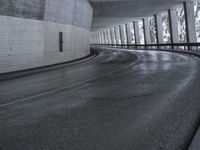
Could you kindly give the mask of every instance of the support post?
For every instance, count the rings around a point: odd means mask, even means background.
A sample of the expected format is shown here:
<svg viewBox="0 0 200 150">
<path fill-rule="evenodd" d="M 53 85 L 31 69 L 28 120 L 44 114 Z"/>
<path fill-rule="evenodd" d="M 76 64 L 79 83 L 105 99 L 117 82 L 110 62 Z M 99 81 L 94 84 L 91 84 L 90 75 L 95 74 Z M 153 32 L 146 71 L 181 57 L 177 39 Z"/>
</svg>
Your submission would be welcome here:
<svg viewBox="0 0 200 150">
<path fill-rule="evenodd" d="M 107 30 L 108 31 L 109 43 L 110 44 L 112 44 L 112 39 L 111 34 L 110 30 L 111 31 L 109 27 Z"/>
<path fill-rule="evenodd" d="M 117 28 L 119 27 L 114 27 L 115 34 L 116 40 L 116 44 L 120 44 L 120 36 Z"/>
<path fill-rule="evenodd" d="M 114 44 L 114 40 L 112 28 L 113 27 L 109 28 L 111 40 L 111 44 L 114 45 L 115 43 Z"/>
<path fill-rule="evenodd" d="M 96 43 L 94 44 L 98 44 L 99 42 L 98 35 L 97 31 L 95 34 L 96 38 Z"/>
<path fill-rule="evenodd" d="M 127 39 L 127 45 L 131 45 L 132 43 L 131 44 L 132 40 L 131 31 L 130 23 L 126 23 L 126 27 Z"/>
<path fill-rule="evenodd" d="M 143 18 L 144 32 L 145 45 L 146 44 L 151 44 L 150 30 L 149 25 L 148 18 Z"/>
<path fill-rule="evenodd" d="M 104 39 L 103 32 L 102 29 L 100 33 L 101 33 L 102 44 L 104 44 Z"/>
<path fill-rule="evenodd" d="M 197 41 L 196 32 L 195 21 L 194 10 L 194 6 L 192 1 L 187 1 L 189 2 L 185 2 L 183 3 L 184 7 L 185 16 L 186 24 L 186 30 L 187 42 L 190 43 L 196 43 Z"/>
<path fill-rule="evenodd" d="M 177 14 L 175 13 L 177 13 L 175 8 L 170 9 L 168 11 L 169 19 L 170 33 L 171 40 L 171 44 L 178 43 L 179 43 L 178 27 L 177 23 L 178 19 Z M 172 49 L 174 49 L 174 46 L 172 46 Z"/>
<path fill-rule="evenodd" d="M 99 35 L 99 31 L 97 32 L 98 38 L 98 44 L 102 43 L 101 42 L 100 36 Z"/>
<path fill-rule="evenodd" d="M 133 22 L 134 26 L 135 40 L 135 44 L 138 45 L 140 44 L 140 40 L 139 29 L 139 22 L 137 21 L 135 21 Z M 136 46 L 136 48 L 137 48 L 137 47 Z"/>
<path fill-rule="evenodd" d="M 125 44 L 124 43 L 124 37 L 122 31 L 123 33 L 123 31 L 122 27 L 123 29 L 122 25 L 119 25 L 119 29 L 120 35 L 121 45 Z"/>
<path fill-rule="evenodd" d="M 109 29 L 106 29 L 107 36 L 108 44 L 111 44 L 110 36 L 110 32 Z"/>
<path fill-rule="evenodd" d="M 97 42 L 96 32 L 95 34 L 94 32 L 94 44 L 98 43 Z"/>
<path fill-rule="evenodd" d="M 114 44 L 117 44 L 116 40 L 116 36 L 115 29 L 113 26 L 111 29 L 112 30 L 113 40 Z"/>
<path fill-rule="evenodd" d="M 162 18 L 161 14 L 156 14 L 155 16 L 154 14 L 156 27 L 156 32 L 157 44 L 163 44 L 164 43 L 163 34 L 162 19 Z"/>
<path fill-rule="evenodd" d="M 104 28 L 103 32 L 104 38 L 104 44 L 108 44 L 107 34 Z"/>
<path fill-rule="evenodd" d="M 98 44 L 101 44 L 100 32 L 98 32 Z"/>
</svg>

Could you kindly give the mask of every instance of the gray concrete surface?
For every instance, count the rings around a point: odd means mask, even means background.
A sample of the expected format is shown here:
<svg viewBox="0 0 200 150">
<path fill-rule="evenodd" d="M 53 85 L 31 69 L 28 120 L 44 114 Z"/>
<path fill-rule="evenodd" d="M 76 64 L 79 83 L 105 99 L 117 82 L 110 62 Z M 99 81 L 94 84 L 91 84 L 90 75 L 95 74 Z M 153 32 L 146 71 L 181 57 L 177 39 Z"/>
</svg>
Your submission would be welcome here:
<svg viewBox="0 0 200 150">
<path fill-rule="evenodd" d="M 46 0 L 0 0 L 0 15 L 11 16 L 16 17 L 29 18 L 42 20 L 44 16 L 45 6 Z"/>
<path fill-rule="evenodd" d="M 90 39 L 89 41 L 90 32 L 88 29 L 82 28 L 76 26 L 54 23 L 50 22 L 27 19 L 17 18 L 14 17 L 0 16 L 0 42 L 1 40 L 0 49 L 0 74 L 3 73 L 22 70 L 27 69 L 44 66 L 68 61 L 72 60 L 86 56 L 90 53 Z M 63 52 L 59 52 L 59 32 L 63 32 Z"/>
<path fill-rule="evenodd" d="M 120 24 L 132 21 L 137 21 L 137 20 L 142 18 L 143 17 L 151 17 L 155 14 L 165 11 L 174 7 L 179 7 L 179 5 L 184 1 L 178 0 L 89 0 L 93 8 L 94 12 L 94 16 L 93 21 L 92 28 L 94 31 L 99 29 L 117 25 Z M 190 0 L 184 0 L 187 1 L 192 1 Z"/>
<path fill-rule="evenodd" d="M 90 30 L 92 18 L 92 8 L 87 0 L 16 0 L 0 0 L 0 74 L 9 72 L 16 71 L 49 65 L 69 61 L 83 57 L 88 55 L 90 51 Z M 63 32 L 63 42 L 62 46 L 63 48 L 63 52 L 60 52 L 59 37 L 59 32 Z"/>
<path fill-rule="evenodd" d="M 92 18 L 92 8 L 87 0 L 35 0 L 0 0 L 0 15 L 7 16 L 30 19 L 39 20 L 45 20 L 45 21 L 57 23 L 62 24 L 72 25 L 90 30 Z"/>
<path fill-rule="evenodd" d="M 191 144 L 188 150 L 199 150 L 200 148 L 200 129 L 199 127 L 192 142 L 191 143 Z"/>
<path fill-rule="evenodd" d="M 191 56 L 167 52 L 145 51 L 132 51 L 128 53 L 122 51 L 102 50 L 100 55 L 93 60 L 72 66 L 57 70 L 6 81 L 0 83 L 0 150 L 20 150 L 24 149 L 29 150 L 88 150 L 156 150 L 160 149 L 169 150 L 182 150 L 186 149 L 194 136 L 194 132 L 197 128 L 200 116 L 200 101 L 199 103 L 200 76 L 199 59 Z"/>
</svg>

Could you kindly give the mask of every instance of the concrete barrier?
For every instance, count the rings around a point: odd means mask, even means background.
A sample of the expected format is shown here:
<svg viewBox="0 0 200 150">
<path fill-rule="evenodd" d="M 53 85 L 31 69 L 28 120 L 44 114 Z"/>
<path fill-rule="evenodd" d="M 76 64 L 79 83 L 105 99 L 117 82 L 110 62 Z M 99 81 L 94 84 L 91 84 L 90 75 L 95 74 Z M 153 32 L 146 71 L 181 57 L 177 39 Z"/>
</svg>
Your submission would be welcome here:
<svg viewBox="0 0 200 150">
<path fill-rule="evenodd" d="M 10 0 L 1 0 L 0 5 L 0 74 L 9 72 L 16 71 L 38 67 L 69 61 L 80 58 L 86 56 L 90 53 L 90 29 L 92 17 L 92 9 L 90 5 L 87 0 L 32 0 L 28 1 L 20 0 L 16 1 Z M 60 52 L 59 47 L 59 32 L 63 32 L 63 52 Z"/>
</svg>

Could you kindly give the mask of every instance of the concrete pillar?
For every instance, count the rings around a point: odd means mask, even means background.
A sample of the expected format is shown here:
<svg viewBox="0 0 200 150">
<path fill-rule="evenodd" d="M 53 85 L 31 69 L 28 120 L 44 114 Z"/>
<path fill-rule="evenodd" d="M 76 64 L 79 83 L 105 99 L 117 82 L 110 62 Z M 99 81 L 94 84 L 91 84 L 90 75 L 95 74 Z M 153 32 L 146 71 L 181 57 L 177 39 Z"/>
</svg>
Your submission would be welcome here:
<svg viewBox="0 0 200 150">
<path fill-rule="evenodd" d="M 124 45 L 125 43 L 125 39 L 123 31 L 125 31 L 123 29 L 123 25 L 119 25 L 119 29 L 120 33 L 121 44 Z"/>
<path fill-rule="evenodd" d="M 105 40 L 105 44 L 108 44 L 108 39 L 106 29 L 104 29 L 104 34 Z"/>
<path fill-rule="evenodd" d="M 96 34 L 94 32 L 93 38 L 94 40 L 94 45 L 96 42 Z"/>
<path fill-rule="evenodd" d="M 101 30 L 101 34 L 102 44 L 105 44 L 104 33 L 103 35 L 103 30 Z"/>
<path fill-rule="evenodd" d="M 126 44 L 129 45 L 128 32 L 128 28 L 127 30 L 128 26 L 127 28 L 127 22 L 125 25 L 125 30 L 126 40 Z"/>
<path fill-rule="evenodd" d="M 115 33 L 116 41 L 116 44 L 121 44 L 120 41 L 120 33 L 119 33 L 117 28 L 119 27 L 114 27 L 115 31 L 114 29 Z"/>
<path fill-rule="evenodd" d="M 109 44 L 109 40 L 108 31 L 109 30 L 105 29 L 105 33 L 107 41 L 106 43 Z"/>
<path fill-rule="evenodd" d="M 103 44 L 103 40 L 102 33 L 100 30 L 100 32 L 101 44 Z"/>
<path fill-rule="evenodd" d="M 155 16 L 154 14 L 156 27 L 157 43 L 159 44 L 163 44 L 164 43 L 163 34 L 163 30 L 162 23 L 163 25 L 162 21 L 162 17 L 161 14 L 156 14 Z"/>
<path fill-rule="evenodd" d="M 90 35 L 90 43 L 92 43 L 92 35 Z"/>
<path fill-rule="evenodd" d="M 102 44 L 101 32 L 99 30 L 98 34 L 99 33 L 100 44 Z"/>
<path fill-rule="evenodd" d="M 134 21 L 133 23 L 134 27 L 135 39 L 136 46 L 137 45 L 141 44 L 140 43 L 140 39 L 139 30 L 139 22 L 138 21 Z"/>
<path fill-rule="evenodd" d="M 127 45 L 127 34 L 125 24 L 123 24 L 119 26 L 120 28 L 121 44 L 125 45 L 126 43 Z"/>
<path fill-rule="evenodd" d="M 100 41 L 99 32 L 97 32 L 98 40 L 98 44 L 100 44 Z"/>
<path fill-rule="evenodd" d="M 99 32 L 97 32 L 98 40 L 98 44 L 100 44 L 101 43 L 99 35 Z"/>
<path fill-rule="evenodd" d="M 95 35 L 96 39 L 95 44 L 98 44 L 98 35 L 96 31 Z"/>
<path fill-rule="evenodd" d="M 185 19 L 186 21 L 186 28 L 187 42 L 190 43 L 196 43 L 197 41 L 196 32 L 195 21 L 194 10 L 194 6 L 192 1 L 187 1 L 189 2 L 184 2 Z"/>
<path fill-rule="evenodd" d="M 115 44 L 114 41 L 114 39 L 112 27 L 111 26 L 110 31 L 111 43 L 111 44 Z"/>
<path fill-rule="evenodd" d="M 126 23 L 126 27 L 127 39 L 127 44 L 130 45 L 132 41 L 131 29 L 130 24 L 131 23 Z"/>
<path fill-rule="evenodd" d="M 103 44 L 106 44 L 106 39 L 104 30 L 102 30 L 103 42 Z"/>
<path fill-rule="evenodd" d="M 108 44 L 107 34 L 105 29 L 103 30 L 104 40 L 104 44 Z"/>
<path fill-rule="evenodd" d="M 178 19 L 177 15 L 176 8 L 173 8 L 168 10 L 169 18 L 170 31 L 171 41 L 172 45 L 174 43 L 179 43 L 178 27 L 177 23 Z"/>
<path fill-rule="evenodd" d="M 108 38 L 107 31 L 108 30 L 104 29 L 104 34 L 105 38 L 106 42 L 105 40 L 106 44 L 108 44 Z"/>
<path fill-rule="evenodd" d="M 95 43 L 94 32 L 92 35 L 92 44 L 94 44 Z"/>
<path fill-rule="evenodd" d="M 112 44 L 110 32 L 110 28 L 108 28 L 107 31 L 108 39 L 108 43 L 111 44 Z"/>
<path fill-rule="evenodd" d="M 116 44 L 116 39 L 115 28 L 113 27 L 111 28 L 113 40 L 113 44 Z"/>
<path fill-rule="evenodd" d="M 144 34 L 145 44 L 151 44 L 151 38 L 150 33 L 149 22 L 147 18 L 144 18 L 143 20 L 144 30 Z"/>
</svg>

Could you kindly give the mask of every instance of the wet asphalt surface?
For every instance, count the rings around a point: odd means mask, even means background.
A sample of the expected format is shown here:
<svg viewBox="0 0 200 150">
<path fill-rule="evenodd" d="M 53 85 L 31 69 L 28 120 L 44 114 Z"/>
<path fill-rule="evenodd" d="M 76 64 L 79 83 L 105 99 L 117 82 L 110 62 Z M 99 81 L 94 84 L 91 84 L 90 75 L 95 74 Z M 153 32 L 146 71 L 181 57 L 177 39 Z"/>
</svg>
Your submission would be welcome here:
<svg viewBox="0 0 200 150">
<path fill-rule="evenodd" d="M 89 61 L 59 69 L 19 78 L 0 82 L 0 150 L 182 150 L 187 149 L 191 141 L 198 126 L 200 118 L 200 62 L 198 58 L 186 55 L 167 52 L 149 51 L 133 51 L 129 52 L 109 50 L 100 50 L 100 54 L 95 58 Z"/>
</svg>

